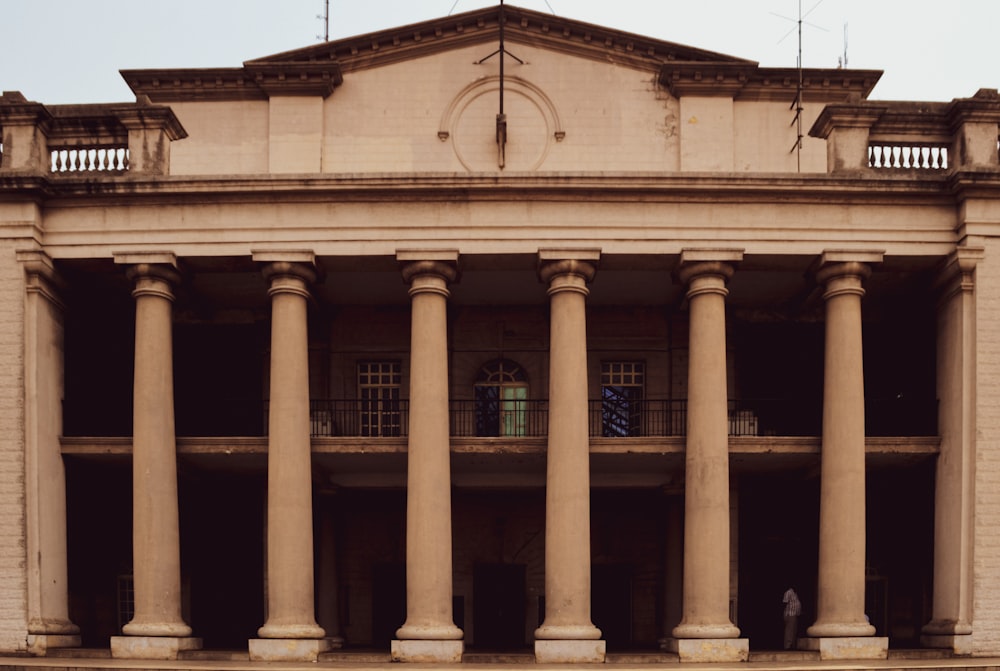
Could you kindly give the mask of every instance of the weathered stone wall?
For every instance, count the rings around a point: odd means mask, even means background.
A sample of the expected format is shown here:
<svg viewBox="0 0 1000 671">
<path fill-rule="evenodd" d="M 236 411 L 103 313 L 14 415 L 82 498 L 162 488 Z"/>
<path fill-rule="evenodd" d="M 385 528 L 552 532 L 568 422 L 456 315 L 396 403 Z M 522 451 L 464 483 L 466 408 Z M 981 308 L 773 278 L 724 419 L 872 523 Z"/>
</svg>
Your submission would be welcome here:
<svg viewBox="0 0 1000 671">
<path fill-rule="evenodd" d="M 976 277 L 977 363 L 975 507 L 973 601 L 973 633 L 975 654 L 992 655 L 1000 653 L 1000 402 L 1000 276 L 1000 240 L 987 238 L 985 259 L 977 266 Z"/>
<path fill-rule="evenodd" d="M 23 325 L 25 288 L 23 271 L 15 258 L 16 239 L 0 239 L 0 309 L 4 316 L 0 323 L 0 651 L 23 651 L 26 647 L 26 568 L 24 448 Z"/>
<path fill-rule="evenodd" d="M 492 49 L 484 44 L 346 73 L 344 83 L 328 98 L 274 98 L 269 101 L 179 102 L 170 104 L 189 136 L 171 145 L 171 175 L 207 174 L 431 172 L 497 172 L 496 114 L 499 108 L 498 57 L 479 63 Z M 504 109 L 508 123 L 504 171 L 795 171 L 799 165 L 793 147 L 797 131 L 787 102 L 735 101 L 730 98 L 675 98 L 657 82 L 657 73 L 615 63 L 568 57 L 545 49 L 518 44 L 507 48 L 525 64 L 506 58 Z M 808 172 L 826 171 L 825 141 L 805 136 L 801 169 Z M 807 130 L 823 106 L 814 103 L 805 107 L 802 128 Z"/>
</svg>

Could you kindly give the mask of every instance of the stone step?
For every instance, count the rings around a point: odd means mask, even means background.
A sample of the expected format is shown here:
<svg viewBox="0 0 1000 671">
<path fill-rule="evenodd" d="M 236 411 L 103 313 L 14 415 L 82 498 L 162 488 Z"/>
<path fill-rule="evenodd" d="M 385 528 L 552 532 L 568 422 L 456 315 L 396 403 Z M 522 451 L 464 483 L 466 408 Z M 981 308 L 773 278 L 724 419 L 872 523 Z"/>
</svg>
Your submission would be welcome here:
<svg viewBox="0 0 1000 671">
<path fill-rule="evenodd" d="M 249 661 L 249 652 L 246 650 L 207 650 L 202 649 L 198 650 L 188 650 L 178 652 L 178 660 L 199 661 Z"/>
<path fill-rule="evenodd" d="M 391 662 L 391 657 L 389 652 L 384 650 L 366 649 L 338 649 L 320 653 L 318 661 L 323 662 L 348 663 L 355 664 L 386 664 Z"/>
<path fill-rule="evenodd" d="M 463 663 L 480 664 L 534 664 L 535 660 L 533 652 L 500 652 L 474 651 L 464 653 L 462 657 Z"/>
<path fill-rule="evenodd" d="M 666 652 L 614 652 L 606 654 L 606 663 L 619 664 L 648 664 L 679 663 L 679 658 L 677 654 Z"/>
<path fill-rule="evenodd" d="M 93 659 L 111 658 L 111 652 L 110 648 L 49 648 L 45 657 L 64 658 Z"/>
<path fill-rule="evenodd" d="M 890 649 L 888 652 L 888 659 L 918 660 L 923 659 L 943 659 L 956 657 L 951 651 L 944 649 L 935 649 L 925 648 L 923 649 Z"/>
<path fill-rule="evenodd" d="M 748 661 L 753 662 L 786 662 L 809 661 L 819 661 L 819 651 L 788 650 L 786 651 L 750 651 Z"/>
</svg>

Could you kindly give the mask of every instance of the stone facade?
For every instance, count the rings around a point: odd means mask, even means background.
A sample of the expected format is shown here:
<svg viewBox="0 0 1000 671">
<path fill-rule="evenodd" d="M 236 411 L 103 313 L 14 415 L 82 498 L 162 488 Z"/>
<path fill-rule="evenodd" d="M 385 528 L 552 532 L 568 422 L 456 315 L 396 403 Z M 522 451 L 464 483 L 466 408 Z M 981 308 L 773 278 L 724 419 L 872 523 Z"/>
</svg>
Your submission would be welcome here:
<svg viewBox="0 0 1000 671">
<path fill-rule="evenodd" d="M 1000 95 L 987 89 L 950 103 L 869 101 L 879 71 L 764 69 L 750 61 L 503 6 L 252 60 L 237 68 L 124 71 L 136 103 L 50 107 L 9 91 L 0 98 L 0 372 L 0 531 L 0 652 L 46 655 L 54 648 L 101 648 L 123 659 L 182 659 L 198 649 L 240 649 L 251 661 L 335 661 L 342 650 L 372 650 L 399 662 L 452 662 L 473 651 L 533 654 L 539 662 L 595 662 L 612 652 L 668 650 L 683 662 L 733 662 L 782 645 L 782 593 L 793 583 L 805 603 L 798 647 L 821 659 L 882 659 L 891 648 L 925 647 L 981 656 L 1000 655 L 1000 573 L 995 526 L 999 311 Z M 788 105 L 799 95 L 806 136 L 799 138 Z M 503 25 L 507 51 L 494 54 Z"/>
</svg>

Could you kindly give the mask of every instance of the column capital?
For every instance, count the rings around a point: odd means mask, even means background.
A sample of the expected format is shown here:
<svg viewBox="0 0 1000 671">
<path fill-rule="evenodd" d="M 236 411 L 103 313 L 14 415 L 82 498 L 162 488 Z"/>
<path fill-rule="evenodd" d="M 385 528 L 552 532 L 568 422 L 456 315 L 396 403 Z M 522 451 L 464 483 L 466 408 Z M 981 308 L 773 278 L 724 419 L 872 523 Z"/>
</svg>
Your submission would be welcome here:
<svg viewBox="0 0 1000 671">
<path fill-rule="evenodd" d="M 863 279 L 867 279 L 871 272 L 871 266 L 882 263 L 884 258 L 884 250 L 825 250 L 816 260 L 813 264 L 812 271 L 817 281 L 822 284 L 835 277 L 850 275 L 855 275 Z"/>
<path fill-rule="evenodd" d="M 314 252 L 307 250 L 266 250 L 266 251 L 252 251 L 252 261 L 262 265 L 262 271 L 266 279 L 272 283 L 272 290 L 278 285 L 278 278 L 294 278 L 306 284 L 310 284 L 316 281 L 319 275 Z"/>
<path fill-rule="evenodd" d="M 686 300 L 699 295 L 711 293 L 728 296 L 726 285 L 733 275 L 737 264 L 742 260 L 744 252 L 742 249 L 724 249 L 693 248 L 682 250 L 679 263 L 674 273 L 675 280 L 687 287 Z"/>
<path fill-rule="evenodd" d="M 37 293 L 54 305 L 60 308 L 65 307 L 60 295 L 66 286 L 65 281 L 55 268 L 51 258 L 44 250 L 16 250 L 16 258 L 24 268 L 26 276 L 26 292 L 31 293 Z"/>
<path fill-rule="evenodd" d="M 158 296 L 170 301 L 174 301 L 173 287 L 180 283 L 181 277 L 177 260 L 174 252 L 113 252 L 114 263 L 126 266 L 126 277 L 134 283 L 133 298 L 148 295 Z"/>
<path fill-rule="evenodd" d="M 581 278 L 584 284 L 591 282 L 595 276 L 599 262 L 601 253 L 600 249 L 539 249 L 537 267 L 540 280 L 550 285 L 553 279 L 561 275 L 569 275 Z"/>
<path fill-rule="evenodd" d="M 459 275 L 458 262 L 460 253 L 456 250 L 397 250 L 396 258 L 400 268 L 404 282 L 411 285 L 411 295 L 419 283 L 414 280 L 419 276 L 424 275 L 435 276 L 435 285 L 440 285 L 443 279 L 445 295 L 447 295 L 447 285 L 457 280 Z"/>
<path fill-rule="evenodd" d="M 883 262 L 884 251 L 826 250 L 815 262 L 813 270 L 816 281 L 827 288 L 822 298 L 827 299 L 846 294 L 864 295 L 863 283 L 871 274 L 871 266 Z"/>
<path fill-rule="evenodd" d="M 985 248 L 977 246 L 973 247 L 963 246 L 957 248 L 944 259 L 938 270 L 938 274 L 934 282 L 934 287 L 940 291 L 939 301 L 944 301 L 956 294 L 972 292 L 974 285 L 974 272 L 979 262 L 985 258 Z"/>
</svg>

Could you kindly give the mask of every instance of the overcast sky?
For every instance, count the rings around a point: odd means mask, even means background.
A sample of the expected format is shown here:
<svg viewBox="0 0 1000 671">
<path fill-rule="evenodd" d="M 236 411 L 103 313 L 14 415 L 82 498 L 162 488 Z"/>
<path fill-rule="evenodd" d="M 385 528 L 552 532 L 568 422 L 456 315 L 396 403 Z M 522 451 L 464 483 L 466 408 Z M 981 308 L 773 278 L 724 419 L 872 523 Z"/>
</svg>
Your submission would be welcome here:
<svg viewBox="0 0 1000 671">
<path fill-rule="evenodd" d="M 29 99 L 50 104 L 131 101 L 134 97 L 118 73 L 120 69 L 186 67 L 235 67 L 247 60 L 318 43 L 324 35 L 325 0 L 0 0 L 0 90 L 19 90 Z M 846 52 L 848 67 L 886 71 L 871 98 L 887 100 L 946 100 L 971 96 L 980 88 L 1000 88 L 1000 0 L 801 0 L 803 18 L 803 63 L 805 67 L 837 67 Z M 800 0 L 509 0 L 509 4 L 758 61 L 762 66 L 795 67 L 798 51 L 797 22 Z M 329 0 L 331 40 L 499 4 L 499 0 Z"/>
</svg>

